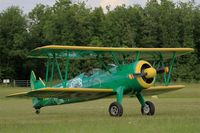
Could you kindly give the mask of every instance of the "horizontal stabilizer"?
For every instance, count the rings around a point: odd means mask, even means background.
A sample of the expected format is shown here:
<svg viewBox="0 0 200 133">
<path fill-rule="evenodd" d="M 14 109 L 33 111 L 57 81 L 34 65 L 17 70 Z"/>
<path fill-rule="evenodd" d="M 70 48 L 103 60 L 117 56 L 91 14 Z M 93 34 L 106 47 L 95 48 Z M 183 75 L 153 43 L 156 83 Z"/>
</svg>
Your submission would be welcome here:
<svg viewBox="0 0 200 133">
<path fill-rule="evenodd" d="M 172 91 L 178 90 L 183 88 L 186 86 L 182 85 L 172 85 L 168 86 L 155 86 L 148 88 L 150 89 L 145 89 L 143 92 L 144 95 L 156 95 L 166 93 Z"/>
</svg>

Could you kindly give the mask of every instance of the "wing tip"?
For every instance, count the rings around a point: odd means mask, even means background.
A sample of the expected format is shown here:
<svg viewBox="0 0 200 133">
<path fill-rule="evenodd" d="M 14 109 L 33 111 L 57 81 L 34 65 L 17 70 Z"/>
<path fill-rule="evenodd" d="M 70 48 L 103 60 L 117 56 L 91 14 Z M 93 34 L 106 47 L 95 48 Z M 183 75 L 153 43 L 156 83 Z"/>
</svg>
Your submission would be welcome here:
<svg viewBox="0 0 200 133">
<path fill-rule="evenodd" d="M 17 98 L 28 97 L 27 92 L 19 92 L 21 93 L 17 93 L 11 94 L 6 96 L 6 98 Z"/>
<path fill-rule="evenodd" d="M 185 85 L 170 85 L 168 86 L 155 86 L 148 88 L 151 89 L 180 89 L 185 88 Z"/>
</svg>

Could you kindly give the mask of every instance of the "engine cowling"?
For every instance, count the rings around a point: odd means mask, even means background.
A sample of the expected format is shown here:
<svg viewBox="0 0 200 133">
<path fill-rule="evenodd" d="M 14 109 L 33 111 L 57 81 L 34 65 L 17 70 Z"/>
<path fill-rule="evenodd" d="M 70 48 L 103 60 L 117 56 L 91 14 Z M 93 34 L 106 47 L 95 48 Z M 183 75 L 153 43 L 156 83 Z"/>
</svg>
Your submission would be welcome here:
<svg viewBox="0 0 200 133">
<path fill-rule="evenodd" d="M 155 82 L 155 78 L 157 73 L 155 68 L 153 68 L 151 64 L 149 62 L 142 60 L 141 60 L 137 62 L 134 68 L 134 72 L 136 73 L 140 73 L 143 75 L 141 76 L 136 78 L 137 81 L 140 86 L 144 89 L 146 89 L 152 86 L 153 86 L 154 82 Z"/>
</svg>

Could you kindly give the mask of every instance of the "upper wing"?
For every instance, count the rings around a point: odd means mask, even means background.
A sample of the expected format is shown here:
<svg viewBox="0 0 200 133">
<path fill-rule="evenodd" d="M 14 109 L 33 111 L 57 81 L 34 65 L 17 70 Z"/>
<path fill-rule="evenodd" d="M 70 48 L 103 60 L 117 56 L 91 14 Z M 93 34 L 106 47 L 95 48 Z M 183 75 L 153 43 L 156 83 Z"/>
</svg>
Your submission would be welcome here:
<svg viewBox="0 0 200 133">
<path fill-rule="evenodd" d="M 109 95 L 114 93 L 113 89 L 106 89 L 100 88 L 102 89 L 96 88 L 42 88 L 44 89 L 35 90 L 28 92 L 18 93 L 9 95 L 6 97 L 29 97 L 46 98 L 83 98 L 81 97 L 92 98 L 99 97 Z"/>
<path fill-rule="evenodd" d="M 139 52 L 141 53 L 141 58 L 149 58 L 151 59 L 156 57 L 154 56 L 160 56 L 161 52 L 163 56 L 163 58 L 171 58 L 174 52 L 176 53 L 176 56 L 179 56 L 195 50 L 191 48 L 124 48 L 104 47 L 94 47 L 74 46 L 69 46 L 53 45 L 49 45 L 47 46 L 39 47 L 31 51 L 30 56 L 30 57 L 41 58 L 52 58 L 54 53 L 56 57 L 65 57 L 69 56 L 70 59 L 87 59 L 96 58 L 99 54 L 112 52 L 116 52 L 124 54 L 129 54 L 129 56 L 131 52 L 131 56 L 134 56 L 134 53 Z"/>
<path fill-rule="evenodd" d="M 183 88 L 186 86 L 182 85 L 173 85 L 169 86 L 158 86 L 150 87 L 149 89 L 145 89 L 143 92 L 144 95 L 156 95 L 169 92 L 172 91 L 178 90 Z"/>
</svg>

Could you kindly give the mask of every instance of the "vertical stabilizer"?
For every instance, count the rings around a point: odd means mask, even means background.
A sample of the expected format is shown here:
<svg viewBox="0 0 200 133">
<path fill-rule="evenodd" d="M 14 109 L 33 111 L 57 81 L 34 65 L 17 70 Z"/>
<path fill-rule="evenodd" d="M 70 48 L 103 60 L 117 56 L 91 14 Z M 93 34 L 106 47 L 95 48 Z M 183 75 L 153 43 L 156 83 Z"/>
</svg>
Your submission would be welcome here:
<svg viewBox="0 0 200 133">
<path fill-rule="evenodd" d="M 34 71 L 31 71 L 30 80 L 31 90 L 34 90 L 35 87 L 34 86 L 35 80 L 36 82 L 36 77 Z"/>
<path fill-rule="evenodd" d="M 32 71 L 30 76 L 30 80 L 31 88 L 32 90 L 36 90 L 42 88 L 44 88 L 46 86 L 44 82 L 43 82 L 41 78 L 38 79 L 40 80 L 36 80 L 36 77 L 34 71 Z"/>
<path fill-rule="evenodd" d="M 30 79 L 31 89 L 31 90 L 35 90 L 43 88 L 47 87 L 46 86 L 45 84 L 40 77 L 39 80 L 37 80 L 35 75 L 34 71 L 31 71 Z M 43 99 L 41 98 L 39 98 L 33 97 L 32 100 L 33 107 L 36 109 L 36 113 L 38 114 L 40 109 L 42 106 Z"/>
</svg>

